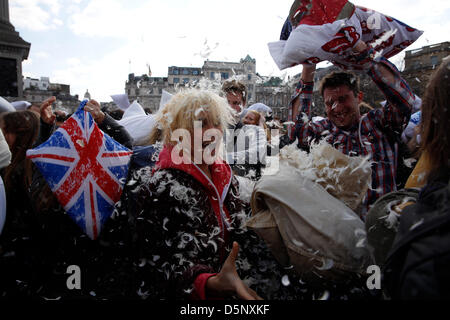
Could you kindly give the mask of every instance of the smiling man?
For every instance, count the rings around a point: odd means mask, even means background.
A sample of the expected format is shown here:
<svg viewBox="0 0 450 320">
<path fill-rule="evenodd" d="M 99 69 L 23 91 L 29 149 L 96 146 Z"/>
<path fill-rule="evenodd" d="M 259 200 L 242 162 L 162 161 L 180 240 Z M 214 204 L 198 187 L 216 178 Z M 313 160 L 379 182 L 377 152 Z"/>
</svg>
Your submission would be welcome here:
<svg viewBox="0 0 450 320">
<path fill-rule="evenodd" d="M 396 147 L 390 143 L 389 137 L 400 135 L 405 125 L 409 120 L 414 99 L 414 95 L 396 67 L 383 57 L 377 59 L 373 59 L 373 50 L 361 42 L 356 48 L 355 54 L 357 59 L 367 59 L 371 62 L 367 72 L 385 96 L 388 102 L 382 109 L 373 110 L 361 117 L 358 104 L 363 100 L 363 95 L 360 91 L 358 78 L 352 73 L 341 71 L 332 73 L 323 78 L 320 87 L 320 91 L 324 100 L 327 118 L 316 122 L 311 121 L 311 109 L 314 80 L 315 65 L 304 65 L 302 75 L 292 102 L 293 114 L 297 116 L 292 138 L 297 139 L 299 148 L 308 149 L 310 144 L 323 138 L 341 152 L 350 156 L 370 156 L 372 163 L 372 185 L 369 189 L 359 214 L 363 219 L 369 208 L 379 197 L 396 189 L 396 180 L 397 154 Z"/>
</svg>

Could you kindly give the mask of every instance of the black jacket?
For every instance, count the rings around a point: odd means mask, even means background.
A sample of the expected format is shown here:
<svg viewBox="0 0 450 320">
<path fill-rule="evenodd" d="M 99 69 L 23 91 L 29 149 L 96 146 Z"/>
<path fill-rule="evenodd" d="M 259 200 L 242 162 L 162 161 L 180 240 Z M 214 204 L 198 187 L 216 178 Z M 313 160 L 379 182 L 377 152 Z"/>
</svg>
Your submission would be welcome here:
<svg viewBox="0 0 450 320">
<path fill-rule="evenodd" d="M 123 274 L 119 271 L 116 276 L 111 276 L 115 254 L 122 254 L 120 241 L 115 242 L 119 247 L 114 247 L 107 235 L 101 240 L 91 241 L 65 212 L 50 189 L 40 172 L 35 168 L 33 172 L 32 184 L 28 190 L 22 189 L 9 192 L 7 219 L 3 232 L 0 238 L 0 298 L 23 297 L 33 297 L 45 299 L 72 298 L 94 299 L 100 297 L 110 297 L 121 294 L 128 281 L 119 282 Z M 132 139 L 126 130 L 107 114 L 99 128 L 128 148 L 132 148 Z M 81 269 L 81 290 L 69 290 L 66 283 L 69 276 L 66 272 L 69 265 L 78 265 Z M 41 128 L 39 138 L 35 145 L 39 145 L 47 140 L 56 127 L 48 125 L 41 121 Z M 103 227 L 107 229 L 119 229 L 122 224 L 120 216 L 116 220 L 109 219 Z"/>
</svg>

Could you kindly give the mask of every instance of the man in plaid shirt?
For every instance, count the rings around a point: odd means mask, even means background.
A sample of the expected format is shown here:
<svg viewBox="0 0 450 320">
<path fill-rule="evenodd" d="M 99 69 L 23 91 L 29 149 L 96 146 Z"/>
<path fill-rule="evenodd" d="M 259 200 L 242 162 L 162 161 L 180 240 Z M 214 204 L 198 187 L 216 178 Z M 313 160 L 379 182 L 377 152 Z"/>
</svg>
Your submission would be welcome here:
<svg viewBox="0 0 450 320">
<path fill-rule="evenodd" d="M 297 119 L 290 138 L 298 140 L 298 146 L 303 149 L 309 149 L 310 144 L 323 138 L 341 152 L 350 156 L 370 156 L 372 162 L 372 186 L 368 191 L 359 214 L 363 220 L 369 208 L 379 197 L 396 189 L 396 180 L 397 152 L 389 137 L 400 135 L 410 118 L 414 95 L 396 67 L 385 58 L 374 58 L 373 50 L 362 42 L 355 47 L 357 51 L 356 58 L 367 60 L 368 70 L 369 75 L 384 94 L 387 100 L 386 105 L 381 109 L 374 109 L 362 117 L 359 110 L 359 104 L 362 100 L 363 96 L 359 89 L 359 82 L 354 74 L 346 72 L 335 72 L 323 78 L 320 90 L 324 100 L 327 118 L 316 122 L 311 122 L 311 108 L 314 79 L 315 65 L 304 65 L 301 79 L 291 103 L 292 107 L 292 115 Z"/>
</svg>

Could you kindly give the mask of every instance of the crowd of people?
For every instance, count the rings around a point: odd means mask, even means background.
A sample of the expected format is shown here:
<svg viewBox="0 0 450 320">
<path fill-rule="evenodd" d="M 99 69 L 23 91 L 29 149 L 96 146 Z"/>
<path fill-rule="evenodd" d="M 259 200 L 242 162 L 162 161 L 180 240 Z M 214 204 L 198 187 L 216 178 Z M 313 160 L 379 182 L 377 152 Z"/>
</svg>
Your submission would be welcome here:
<svg viewBox="0 0 450 320">
<path fill-rule="evenodd" d="M 133 151 L 119 201 L 115 203 L 112 215 L 103 221 L 100 234 L 94 240 L 69 216 L 41 170 L 27 155 L 28 150 L 39 148 L 71 117 L 53 109 L 55 96 L 22 111 L 0 112 L 0 298 L 31 297 L 45 299 L 143 299 L 160 300 L 173 299 L 308 300 L 321 298 L 336 300 L 364 300 L 448 297 L 449 274 L 448 229 L 450 182 L 449 88 L 450 58 L 444 59 L 426 87 L 419 113 L 412 114 L 418 98 L 393 64 L 382 56 L 375 56 L 373 48 L 362 41 L 353 46 L 354 60 L 364 62 L 365 70 L 387 99 L 382 108 L 365 105 L 357 74 L 343 70 L 330 73 L 321 80 L 319 90 L 324 102 L 325 118 L 314 119 L 311 108 L 316 64 L 304 62 L 302 75 L 289 106 L 293 120 L 292 124 L 274 119 L 268 107 L 260 104 L 247 107 L 247 87 L 237 79 L 226 80 L 219 92 L 197 88 L 181 89 L 151 117 L 153 125 L 146 126 L 147 138 L 137 144 L 129 127 L 121 125 L 122 113 L 112 115 L 95 100 L 86 101 L 82 107 L 99 129 L 124 147 Z M 351 213 L 343 221 L 332 221 L 328 210 L 313 212 L 315 220 L 301 220 L 317 227 L 317 233 L 303 235 L 309 243 L 294 242 L 293 247 L 275 246 L 278 240 L 300 230 L 294 222 L 281 224 L 269 238 L 247 225 L 249 219 L 259 215 L 252 192 L 256 186 L 269 186 L 266 171 L 270 159 L 293 147 L 308 153 L 319 143 L 327 143 L 344 156 L 359 157 L 370 162 L 369 184 L 359 207 L 344 210 Z M 331 242 L 339 242 L 367 234 L 367 241 L 359 241 L 355 246 L 371 253 L 358 271 L 346 269 L 337 252 L 313 267 L 294 262 L 293 252 L 312 262 L 321 251 L 334 250 Z M 292 181 L 287 178 L 274 187 L 293 203 L 310 189 L 321 188 L 317 181 L 302 182 L 302 189 L 285 190 Z M 368 286 L 366 267 L 373 264 L 381 268 L 381 287 Z M 408 146 L 408 156 L 419 160 L 405 179 L 399 168 L 406 157 L 400 143 Z M 270 212 L 263 224 L 273 226 L 280 208 L 268 199 L 265 210 Z M 302 210 L 312 210 L 326 198 L 318 198 L 288 209 L 295 214 Z M 321 228 L 334 228 L 335 238 L 323 248 L 319 244 Z M 69 286 L 69 266 L 77 266 L 81 272 L 80 285 Z M 330 276 L 333 269 L 345 272 L 345 277 Z M 292 29 L 285 26 L 282 37 L 287 38 Z M 296 168 L 289 167 L 294 178 Z M 414 246 L 424 235 L 426 239 Z M 352 226 L 364 225 L 364 230 Z"/>
</svg>

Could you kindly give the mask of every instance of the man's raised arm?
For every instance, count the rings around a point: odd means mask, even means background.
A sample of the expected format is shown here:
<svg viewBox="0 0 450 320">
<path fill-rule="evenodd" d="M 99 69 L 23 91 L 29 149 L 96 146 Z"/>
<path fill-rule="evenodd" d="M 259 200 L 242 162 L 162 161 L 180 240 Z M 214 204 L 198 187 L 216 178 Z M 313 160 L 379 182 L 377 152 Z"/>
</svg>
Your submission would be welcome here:
<svg viewBox="0 0 450 320">
<path fill-rule="evenodd" d="M 357 48 L 360 53 L 360 55 L 372 60 L 372 63 L 368 71 L 368 74 L 383 93 L 385 95 L 387 102 L 383 109 L 382 116 L 380 120 L 385 127 L 389 126 L 393 128 L 401 130 L 403 127 L 409 120 L 412 108 L 415 98 L 414 94 L 407 83 L 402 77 L 399 70 L 393 64 L 383 57 L 374 57 L 374 50 L 362 42 L 362 44 Z"/>
<path fill-rule="evenodd" d="M 309 121 L 311 118 L 311 113 L 312 97 L 314 85 L 314 76 L 316 68 L 316 64 L 303 64 L 303 69 L 301 79 L 297 85 L 296 92 L 291 102 L 292 108 L 292 120 L 296 123 L 291 133 L 291 141 L 298 138 L 301 145 L 304 145 L 307 140 L 307 135 L 306 124 L 304 120 L 305 114 Z"/>
</svg>

